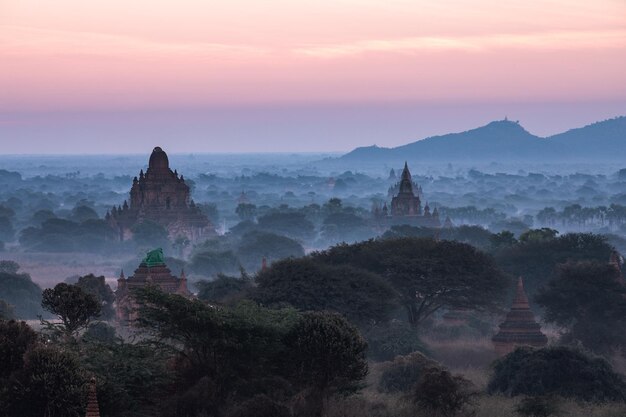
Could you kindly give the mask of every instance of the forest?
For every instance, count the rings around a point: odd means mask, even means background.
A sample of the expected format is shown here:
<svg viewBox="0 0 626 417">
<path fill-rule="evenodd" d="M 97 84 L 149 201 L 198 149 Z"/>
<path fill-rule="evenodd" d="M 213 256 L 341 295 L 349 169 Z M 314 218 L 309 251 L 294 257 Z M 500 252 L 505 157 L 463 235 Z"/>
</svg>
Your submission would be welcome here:
<svg viewBox="0 0 626 417">
<path fill-rule="evenodd" d="M 626 290 L 620 253 L 626 253 L 626 171 L 618 167 L 540 168 L 532 172 L 486 165 L 478 167 L 412 166 L 413 181 L 423 203 L 437 209 L 444 227 L 379 222 L 379 209 L 396 195 L 401 167 L 382 166 L 376 171 L 330 171 L 315 157 L 281 165 L 246 159 L 226 166 L 211 165 L 201 156 L 172 156 L 172 161 L 185 176 L 195 207 L 208 219 L 216 232 L 200 241 L 173 235 L 161 224 L 147 220 L 134 225 L 130 237 L 122 240 L 108 219 L 112 210 L 122 210 L 134 178 L 145 161 L 114 175 L 107 171 L 108 159 L 79 160 L 4 158 L 0 178 L 0 350 L 0 416 L 84 416 L 90 386 L 94 383 L 102 417 L 302 416 L 306 417 L 501 416 L 622 416 L 626 414 Z M 184 271 L 192 297 L 165 292 L 150 284 L 132 291 L 137 319 L 121 324 L 116 314 L 118 277 L 133 274 L 149 251 L 162 247 L 165 265 L 177 276 Z M 491 341 L 519 301 L 519 277 L 531 317 L 547 338 L 546 346 L 520 347 L 502 356 Z"/>
</svg>

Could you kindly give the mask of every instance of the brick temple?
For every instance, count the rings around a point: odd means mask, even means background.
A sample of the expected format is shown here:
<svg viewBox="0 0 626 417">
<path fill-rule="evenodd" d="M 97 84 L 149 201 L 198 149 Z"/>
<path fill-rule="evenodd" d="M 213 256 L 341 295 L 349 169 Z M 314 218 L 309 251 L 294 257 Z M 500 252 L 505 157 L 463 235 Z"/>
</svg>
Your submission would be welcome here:
<svg viewBox="0 0 626 417">
<path fill-rule="evenodd" d="M 189 298 L 193 297 L 187 286 L 187 280 L 184 271 L 181 271 L 180 277 L 174 276 L 165 263 L 163 253 L 161 249 L 150 251 L 137 268 L 132 276 L 126 278 L 122 270 L 118 282 L 118 286 L 116 292 L 116 319 L 122 324 L 128 324 L 137 318 L 137 305 L 132 296 L 132 290 L 135 288 L 143 288 L 147 286 L 154 286 L 167 293 L 176 294 Z"/>
<path fill-rule="evenodd" d="M 392 197 L 389 211 L 386 201 L 382 208 L 378 207 L 373 207 L 374 218 L 381 223 L 389 225 L 408 224 L 417 226 L 439 228 L 441 225 L 437 208 L 431 211 L 430 207 L 427 202 L 422 208 L 422 203 L 421 199 L 423 196 L 421 187 L 413 181 L 406 161 L 401 174 L 400 180 L 388 190 L 388 194 Z"/>
<path fill-rule="evenodd" d="M 503 323 L 499 326 L 500 330 L 492 339 L 497 354 L 503 356 L 511 352 L 518 346 L 544 347 L 547 343 L 547 337 L 541 331 L 540 324 L 536 322 L 534 315 L 530 308 L 528 299 L 525 292 L 522 278 L 520 277 L 517 284 L 516 293 L 512 306 Z"/>
<path fill-rule="evenodd" d="M 183 176 L 170 169 L 168 155 L 159 147 L 155 147 L 149 159 L 149 164 L 145 173 L 141 170 L 138 177 L 134 177 L 130 193 L 130 204 L 125 200 L 121 206 L 114 207 L 104 216 L 108 222 L 119 234 L 120 240 L 126 240 L 132 238 L 132 230 L 134 226 L 146 220 L 158 223 L 166 229 L 171 240 L 184 236 L 193 242 L 215 234 L 214 227 L 190 197 L 190 189 Z"/>
</svg>

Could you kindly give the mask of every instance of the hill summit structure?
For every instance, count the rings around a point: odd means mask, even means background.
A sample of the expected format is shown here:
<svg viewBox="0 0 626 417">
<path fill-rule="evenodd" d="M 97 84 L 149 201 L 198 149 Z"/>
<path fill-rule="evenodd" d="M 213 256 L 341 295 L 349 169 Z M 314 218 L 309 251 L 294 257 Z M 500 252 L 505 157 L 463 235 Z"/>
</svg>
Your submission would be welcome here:
<svg viewBox="0 0 626 417">
<path fill-rule="evenodd" d="M 172 240 L 182 236 L 192 241 L 196 241 L 215 234 L 214 227 L 190 197 L 190 189 L 183 176 L 170 169 L 168 155 L 159 147 L 155 147 L 149 159 L 149 164 L 146 173 L 141 170 L 138 177 L 134 177 L 130 193 L 130 204 L 125 200 L 123 205 L 114 207 L 106 214 L 105 218 L 108 222 L 119 234 L 120 240 L 127 240 L 131 238 L 133 227 L 147 220 L 157 223 L 164 227 Z"/>
</svg>

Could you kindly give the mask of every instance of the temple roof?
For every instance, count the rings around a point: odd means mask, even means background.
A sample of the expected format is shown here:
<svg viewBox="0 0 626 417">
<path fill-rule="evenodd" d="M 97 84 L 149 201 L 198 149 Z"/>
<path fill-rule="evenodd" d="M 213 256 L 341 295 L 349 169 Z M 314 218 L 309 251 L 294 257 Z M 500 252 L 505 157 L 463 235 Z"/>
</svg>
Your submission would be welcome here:
<svg viewBox="0 0 626 417">
<path fill-rule="evenodd" d="M 152 172 L 158 171 L 161 172 L 166 171 L 164 172 L 169 172 L 169 162 L 167 154 L 158 146 L 154 148 L 149 160 L 149 170 Z"/>
</svg>

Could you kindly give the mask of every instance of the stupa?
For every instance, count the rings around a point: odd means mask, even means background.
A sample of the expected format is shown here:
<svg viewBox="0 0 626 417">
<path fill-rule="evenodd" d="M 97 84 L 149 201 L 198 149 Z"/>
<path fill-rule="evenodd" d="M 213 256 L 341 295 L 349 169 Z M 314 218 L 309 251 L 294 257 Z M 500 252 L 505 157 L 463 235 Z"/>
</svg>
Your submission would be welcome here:
<svg viewBox="0 0 626 417">
<path fill-rule="evenodd" d="M 515 298 L 511 308 L 504 322 L 499 326 L 500 330 L 492 339 L 497 354 L 503 356 L 513 351 L 516 347 L 521 346 L 542 347 L 547 344 L 547 337 L 541 331 L 541 327 L 536 321 L 534 315 L 530 309 L 529 302 L 525 292 L 521 276 L 518 280 Z"/>
<path fill-rule="evenodd" d="M 97 399 L 96 386 L 96 381 L 93 377 L 90 382 L 88 393 L 88 399 L 85 417 L 100 417 L 99 406 Z"/>
</svg>

